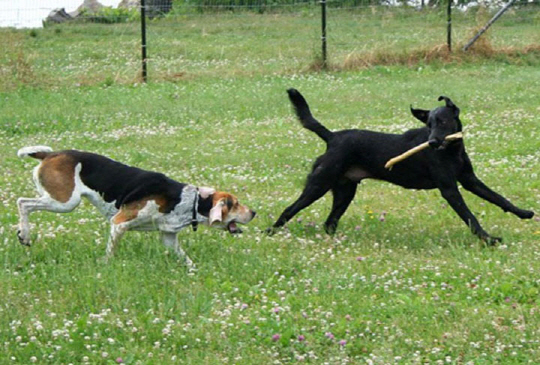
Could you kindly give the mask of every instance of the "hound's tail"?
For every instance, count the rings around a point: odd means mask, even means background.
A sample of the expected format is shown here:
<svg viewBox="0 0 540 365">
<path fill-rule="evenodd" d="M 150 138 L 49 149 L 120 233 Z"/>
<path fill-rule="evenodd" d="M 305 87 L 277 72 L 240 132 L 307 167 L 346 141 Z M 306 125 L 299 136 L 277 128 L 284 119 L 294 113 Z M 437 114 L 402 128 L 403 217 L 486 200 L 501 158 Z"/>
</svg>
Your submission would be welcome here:
<svg viewBox="0 0 540 365">
<path fill-rule="evenodd" d="M 315 133 L 326 142 L 330 140 L 333 135 L 333 133 L 325 127 L 313 117 L 306 101 L 299 91 L 295 89 L 290 89 L 286 91 L 288 92 L 289 98 L 295 109 L 295 111 L 302 125 L 307 129 Z"/>
<path fill-rule="evenodd" d="M 51 148 L 47 146 L 28 146 L 30 147 L 25 147 L 20 149 L 17 153 L 17 156 L 21 158 L 29 156 L 38 159 L 44 159 L 51 151 L 52 153 L 52 148 Z"/>
</svg>

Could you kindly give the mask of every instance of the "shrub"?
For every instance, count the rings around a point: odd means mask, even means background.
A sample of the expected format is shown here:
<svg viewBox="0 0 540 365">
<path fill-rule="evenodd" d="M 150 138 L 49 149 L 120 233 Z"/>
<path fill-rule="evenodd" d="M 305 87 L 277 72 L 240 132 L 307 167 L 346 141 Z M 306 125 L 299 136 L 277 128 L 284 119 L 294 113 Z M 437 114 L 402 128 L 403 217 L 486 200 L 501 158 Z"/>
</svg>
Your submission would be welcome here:
<svg viewBox="0 0 540 365">
<path fill-rule="evenodd" d="M 140 13 L 138 8 L 120 8 L 104 7 L 96 12 L 91 12 L 84 9 L 79 16 L 79 18 L 85 21 L 99 23 L 121 23 L 139 20 L 140 18 Z"/>
</svg>

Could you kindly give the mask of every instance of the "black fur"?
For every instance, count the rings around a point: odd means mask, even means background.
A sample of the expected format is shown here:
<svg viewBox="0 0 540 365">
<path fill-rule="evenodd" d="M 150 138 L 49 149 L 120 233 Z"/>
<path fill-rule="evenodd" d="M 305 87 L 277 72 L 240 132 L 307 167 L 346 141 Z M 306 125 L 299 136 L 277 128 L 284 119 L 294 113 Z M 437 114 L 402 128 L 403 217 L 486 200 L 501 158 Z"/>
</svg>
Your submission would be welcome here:
<svg viewBox="0 0 540 365">
<path fill-rule="evenodd" d="M 186 184 L 180 183 L 167 177 L 164 174 L 145 170 L 123 164 L 119 162 L 97 154 L 73 150 L 67 151 L 60 151 L 55 153 L 68 155 L 77 163 L 81 163 L 82 167 L 80 174 L 82 182 L 91 189 L 100 193 L 106 202 L 111 202 L 115 201 L 115 207 L 118 209 L 123 205 L 145 198 L 152 195 L 159 195 L 165 197 L 168 205 L 163 209 L 163 213 L 169 213 L 181 200 L 181 193 Z"/>
<path fill-rule="evenodd" d="M 500 241 L 500 238 L 490 236 L 482 227 L 466 205 L 458 189 L 457 182 L 476 195 L 523 219 L 532 218 L 535 213 L 516 207 L 503 197 L 490 189 L 476 177 L 462 140 L 457 140 L 449 143 L 444 141 L 445 136 L 462 130 L 462 125 L 459 119 L 459 110 L 449 98 L 442 96 L 438 100 L 444 100 L 447 105 L 431 110 L 411 109 L 412 114 L 427 126 L 407 131 L 403 134 L 391 134 L 362 130 L 345 130 L 332 132 L 323 126 L 313 117 L 303 96 L 296 89 L 289 89 L 288 93 L 297 115 L 304 127 L 314 132 L 327 143 L 327 151 L 317 158 L 309 175 L 304 190 L 299 198 L 282 213 L 269 232 L 282 226 L 301 210 L 310 205 L 331 190 L 334 198 L 332 209 L 325 223 L 325 230 L 329 233 L 335 232 L 339 220 L 355 196 L 357 184 L 366 178 L 384 180 L 411 189 L 439 189 L 442 195 L 465 223 L 470 227 L 473 233 L 490 244 Z M 395 165 L 391 171 L 383 167 L 387 161 L 426 141 L 430 142 L 430 148 L 422 151 Z"/>
<path fill-rule="evenodd" d="M 197 209 L 198 213 L 206 217 L 208 217 L 213 206 L 213 194 L 212 194 L 206 198 L 204 198 L 199 195 L 198 205 Z"/>
</svg>

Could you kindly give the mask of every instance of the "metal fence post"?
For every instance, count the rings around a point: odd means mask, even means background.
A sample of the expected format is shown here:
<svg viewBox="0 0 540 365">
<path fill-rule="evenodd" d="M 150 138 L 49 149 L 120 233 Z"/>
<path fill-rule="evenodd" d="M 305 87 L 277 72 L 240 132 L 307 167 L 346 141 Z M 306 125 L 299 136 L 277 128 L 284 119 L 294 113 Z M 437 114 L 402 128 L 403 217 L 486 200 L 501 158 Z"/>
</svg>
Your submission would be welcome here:
<svg viewBox="0 0 540 365">
<path fill-rule="evenodd" d="M 451 35 L 452 27 L 451 10 L 452 0 L 448 0 L 447 9 L 447 41 L 448 51 L 452 53 L 452 42 Z"/>
<path fill-rule="evenodd" d="M 140 4 L 141 4 L 140 12 L 141 14 L 141 34 L 142 40 L 141 38 L 142 58 L 142 78 L 144 83 L 148 82 L 147 81 L 147 68 L 146 35 L 146 20 L 145 22 L 146 14 L 146 9 L 145 0 L 141 0 Z"/>
<path fill-rule="evenodd" d="M 322 34 L 321 38 L 322 44 L 322 65 L 323 69 L 327 69 L 327 49 L 326 28 L 326 0 L 320 0 L 321 6 L 322 28 Z"/>
<path fill-rule="evenodd" d="M 497 19 L 513 4 L 515 0 L 510 0 L 507 4 L 496 13 L 493 17 L 463 48 L 463 51 L 467 51 L 474 43 Z"/>
</svg>

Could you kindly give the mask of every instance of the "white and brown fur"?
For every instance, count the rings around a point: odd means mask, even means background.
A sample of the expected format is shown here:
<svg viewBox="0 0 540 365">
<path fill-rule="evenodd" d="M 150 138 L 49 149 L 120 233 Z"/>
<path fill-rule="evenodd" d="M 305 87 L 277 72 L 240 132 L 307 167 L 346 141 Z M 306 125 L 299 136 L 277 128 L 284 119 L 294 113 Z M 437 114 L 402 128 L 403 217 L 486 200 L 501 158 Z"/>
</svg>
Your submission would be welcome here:
<svg viewBox="0 0 540 365">
<path fill-rule="evenodd" d="M 18 157 L 32 157 L 42 161 L 34 170 L 33 176 L 40 198 L 19 198 L 17 202 L 20 216 L 18 238 L 23 245 L 30 245 L 29 214 L 34 211 L 43 210 L 61 213 L 71 212 L 80 204 L 82 197 L 86 197 L 110 222 L 111 226 L 106 252 L 108 259 L 114 252 L 114 248 L 125 232 L 131 230 L 157 230 L 161 232 L 163 243 L 174 250 L 180 259 L 190 266 L 192 262 L 179 245 L 176 232 L 191 223 L 195 229 L 197 223 L 203 223 L 235 233 L 241 232 L 235 223 L 246 224 L 254 218 L 255 212 L 240 203 L 234 195 L 209 188 L 198 188 L 194 186 L 177 182 L 160 173 L 148 171 L 126 165 L 97 154 L 73 150 L 68 150 L 53 152 L 50 147 L 42 146 L 24 147 L 18 151 Z"/>
</svg>

